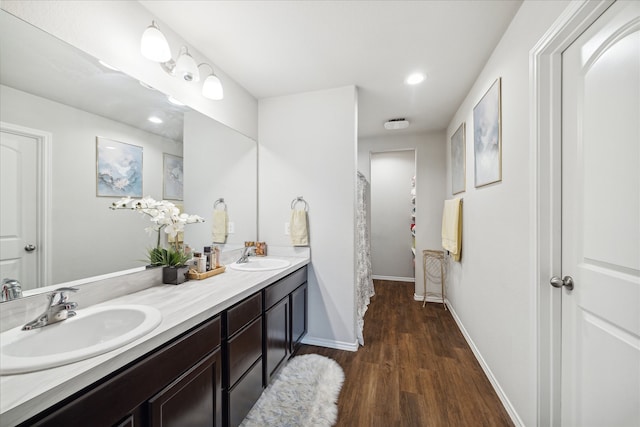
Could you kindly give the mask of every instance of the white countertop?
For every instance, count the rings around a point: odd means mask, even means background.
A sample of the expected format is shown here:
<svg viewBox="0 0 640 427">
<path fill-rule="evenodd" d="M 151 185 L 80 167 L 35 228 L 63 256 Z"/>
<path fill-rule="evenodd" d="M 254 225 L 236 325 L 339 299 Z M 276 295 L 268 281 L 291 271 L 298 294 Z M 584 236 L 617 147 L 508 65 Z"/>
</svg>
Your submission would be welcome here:
<svg viewBox="0 0 640 427">
<path fill-rule="evenodd" d="M 189 281 L 178 286 L 170 285 L 155 286 L 135 293 L 115 298 L 97 305 L 141 304 L 157 308 L 162 314 L 162 321 L 159 326 L 148 334 L 120 348 L 92 358 L 55 368 L 24 374 L 0 376 L 0 426 L 12 426 L 22 422 L 48 408 L 65 398 L 151 351 L 238 302 L 309 263 L 309 256 L 276 256 L 290 261 L 291 265 L 285 269 L 259 272 L 246 272 L 234 270 L 228 267 L 224 273 L 201 281 Z"/>
</svg>

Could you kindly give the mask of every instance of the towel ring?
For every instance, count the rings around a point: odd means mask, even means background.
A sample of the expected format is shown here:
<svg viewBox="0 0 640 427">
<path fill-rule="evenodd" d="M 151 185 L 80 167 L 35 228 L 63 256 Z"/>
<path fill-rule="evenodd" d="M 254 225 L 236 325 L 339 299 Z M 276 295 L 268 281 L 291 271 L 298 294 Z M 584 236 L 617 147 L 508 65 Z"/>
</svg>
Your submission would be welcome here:
<svg viewBox="0 0 640 427">
<path fill-rule="evenodd" d="M 299 202 L 300 202 L 304 203 L 304 210 L 307 211 L 309 210 L 309 206 L 302 196 L 299 196 L 292 200 L 291 205 L 291 209 L 294 209 L 295 205 Z"/>
<path fill-rule="evenodd" d="M 227 207 L 226 204 L 224 200 L 224 198 L 218 198 L 214 203 L 214 211 L 217 207 L 217 206 L 222 204 L 223 206 L 223 210 L 226 210 Z"/>
</svg>

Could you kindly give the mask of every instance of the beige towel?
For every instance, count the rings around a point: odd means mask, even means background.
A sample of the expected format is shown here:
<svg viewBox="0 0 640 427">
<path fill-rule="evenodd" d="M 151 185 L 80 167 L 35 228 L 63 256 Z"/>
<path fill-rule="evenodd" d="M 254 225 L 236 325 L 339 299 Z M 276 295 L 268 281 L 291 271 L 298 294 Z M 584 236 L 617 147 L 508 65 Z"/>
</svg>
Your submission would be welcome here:
<svg viewBox="0 0 640 427">
<path fill-rule="evenodd" d="M 212 227 L 212 239 L 213 243 L 225 243 L 227 235 L 227 226 L 228 218 L 226 210 L 214 210 L 213 214 Z"/>
<path fill-rule="evenodd" d="M 442 225 L 442 245 L 444 249 L 449 251 L 453 257 L 454 261 L 460 261 L 461 257 L 462 213 L 462 200 L 458 198 L 457 199 L 445 200 L 444 207 Z"/>
<path fill-rule="evenodd" d="M 307 216 L 306 210 L 291 210 L 290 229 L 290 233 L 291 241 L 293 246 L 307 246 L 309 241 L 308 237 Z"/>
</svg>

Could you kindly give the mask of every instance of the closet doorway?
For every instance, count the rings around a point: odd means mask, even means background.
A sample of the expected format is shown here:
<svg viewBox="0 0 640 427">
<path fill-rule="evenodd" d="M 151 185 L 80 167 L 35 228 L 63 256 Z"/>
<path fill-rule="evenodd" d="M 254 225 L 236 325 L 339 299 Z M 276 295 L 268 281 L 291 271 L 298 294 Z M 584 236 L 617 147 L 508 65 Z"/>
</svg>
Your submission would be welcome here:
<svg viewBox="0 0 640 427">
<path fill-rule="evenodd" d="M 371 152 L 370 157 L 371 203 L 371 249 L 373 279 L 415 282 L 415 265 L 412 250 L 414 243 L 411 226 L 413 222 L 412 216 L 417 200 L 412 198 L 412 190 L 416 173 L 416 153 L 414 149 L 406 149 L 380 152 Z"/>
</svg>

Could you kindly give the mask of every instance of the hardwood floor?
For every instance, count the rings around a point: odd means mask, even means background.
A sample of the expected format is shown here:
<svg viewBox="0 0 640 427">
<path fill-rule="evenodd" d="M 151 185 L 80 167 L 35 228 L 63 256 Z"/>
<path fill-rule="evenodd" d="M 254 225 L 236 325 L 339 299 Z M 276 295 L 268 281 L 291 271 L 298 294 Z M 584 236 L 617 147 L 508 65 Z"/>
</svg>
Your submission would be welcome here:
<svg viewBox="0 0 640 427">
<path fill-rule="evenodd" d="M 365 317 L 364 337 L 365 345 L 356 352 L 351 352 L 303 345 L 297 354 L 317 353 L 335 359 L 345 371 L 345 379 L 338 402 L 339 412 L 337 426 L 408 426 L 512 426 L 513 424 L 450 314 L 441 304 L 429 303 L 423 308 L 421 303 L 413 299 L 414 283 L 375 280 L 375 293 Z"/>
</svg>

